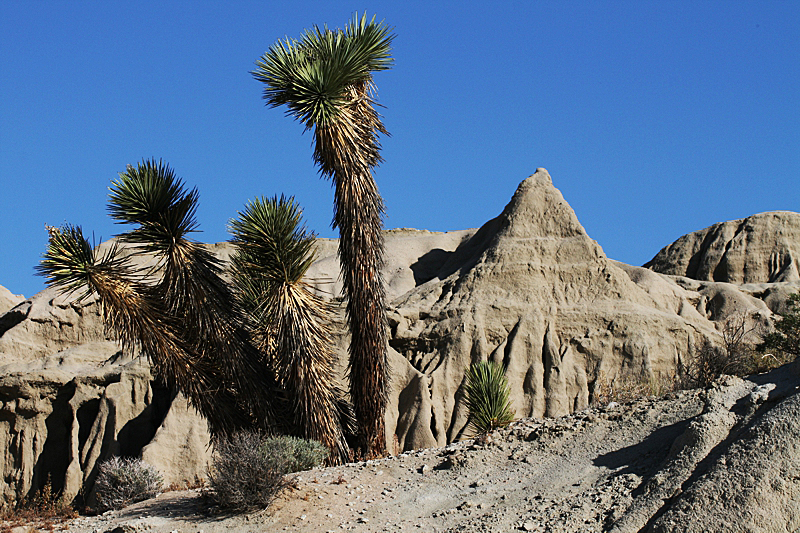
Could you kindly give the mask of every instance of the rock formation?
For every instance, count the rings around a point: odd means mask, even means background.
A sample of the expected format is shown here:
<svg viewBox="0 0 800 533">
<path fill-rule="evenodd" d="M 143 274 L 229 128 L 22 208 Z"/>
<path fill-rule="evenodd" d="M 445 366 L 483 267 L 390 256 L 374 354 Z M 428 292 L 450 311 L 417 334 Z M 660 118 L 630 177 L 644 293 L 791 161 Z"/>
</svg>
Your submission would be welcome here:
<svg viewBox="0 0 800 533">
<path fill-rule="evenodd" d="M 465 369 L 475 361 L 493 359 L 506 367 L 517 416 L 558 416 L 586 407 L 598 378 L 612 379 L 625 372 L 648 379 L 674 375 L 679 366 L 703 340 L 717 337 L 714 321 L 742 310 L 769 313 L 764 302 L 727 286 L 737 297 L 733 305 L 709 317 L 704 302 L 718 297 L 722 289 L 704 294 L 684 287 L 671 278 L 609 260 L 596 242 L 590 239 L 544 169 L 540 169 L 521 184 L 502 214 L 486 224 L 443 262 L 436 276 L 392 302 L 390 344 L 429 379 L 432 409 L 430 432 L 425 438 L 441 445 L 461 437 L 468 416 L 462 399 Z"/>
<path fill-rule="evenodd" d="M 467 416 L 463 400 L 464 375 L 471 362 L 489 359 L 505 364 L 517 417 L 560 416 L 587 407 L 598 383 L 632 377 L 644 381 L 671 379 L 702 342 L 719 343 L 719 326 L 731 315 L 742 312 L 755 313 L 766 321 L 771 309 L 778 309 L 795 282 L 736 285 L 725 282 L 692 280 L 679 268 L 680 275 L 666 275 L 609 260 L 599 245 L 589 237 L 545 170 L 541 169 L 522 183 L 502 213 L 479 229 L 442 233 L 403 229 L 386 232 L 387 261 L 384 272 L 389 297 L 391 389 L 387 419 L 387 441 L 405 450 L 441 445 L 462 438 Z M 153 383 L 145 360 L 130 360 L 106 334 L 95 300 L 80 301 L 46 290 L 0 314 L 0 452 L 0 496 L 6 502 L 22 498 L 42 486 L 48 476 L 55 489 L 89 498 L 98 463 L 114 454 L 139 455 L 156 465 L 170 484 L 204 477 L 209 450 L 206 424 L 183 399 Z M 320 239 L 309 278 L 321 294 L 336 301 L 341 299 L 336 240 Z M 347 337 L 343 326 L 337 344 L 344 373 Z M 232 251 L 228 244 L 209 245 L 224 260 Z"/>
<path fill-rule="evenodd" d="M 798 271 L 800 267 L 800 213 L 777 211 L 758 214 L 742 219 L 719 223 L 702 230 L 685 235 L 659 252 L 645 267 L 661 273 L 688 277 L 693 279 L 741 284 L 751 283 L 800 282 Z"/>
<path fill-rule="evenodd" d="M 1 315 L 10 309 L 23 301 L 24 301 L 24 297 L 19 295 L 15 295 L 8 290 L 4 287 L 0 286 L 0 315 Z"/>
</svg>

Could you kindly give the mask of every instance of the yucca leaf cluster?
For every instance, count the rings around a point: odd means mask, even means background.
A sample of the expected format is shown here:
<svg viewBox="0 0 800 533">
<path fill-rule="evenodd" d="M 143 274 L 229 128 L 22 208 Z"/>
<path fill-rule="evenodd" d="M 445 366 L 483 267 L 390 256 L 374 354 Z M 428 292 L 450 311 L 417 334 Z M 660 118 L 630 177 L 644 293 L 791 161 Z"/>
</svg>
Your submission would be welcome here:
<svg viewBox="0 0 800 533">
<path fill-rule="evenodd" d="M 393 62 L 389 52 L 392 39 L 391 29 L 382 23 L 376 23 L 374 16 L 369 22 L 365 12 L 360 19 L 357 13 L 344 29 L 330 30 L 326 25 L 322 28 L 317 26 L 305 31 L 299 40 L 287 38 L 276 42 L 256 63 L 255 78 L 265 84 L 264 98 L 271 107 L 288 106 L 286 114 L 302 122 L 307 130 L 319 127 L 327 127 L 343 119 L 348 107 L 354 103 L 352 90 L 357 87 L 371 84 L 372 72 L 389 69 Z"/>
<path fill-rule="evenodd" d="M 169 387 L 181 390 L 207 420 L 214 435 L 225 434 L 255 425 L 269 431 L 285 429 L 288 422 L 281 413 L 286 410 L 283 390 L 244 326 L 245 319 L 231 286 L 224 278 L 221 262 L 204 247 L 187 236 L 197 228 L 195 217 L 198 195 L 196 190 L 187 190 L 169 166 L 160 161 L 146 160 L 134 167 L 129 166 L 110 187 L 109 212 L 118 223 L 133 226 L 117 236 L 104 253 L 95 252 L 79 227 L 67 225 L 51 232 L 48 247 L 37 270 L 47 278 L 47 283 L 68 292 L 82 291 L 81 298 L 94 293 L 101 304 L 105 325 L 117 335 L 126 351 L 145 355 L 150 359 L 155 376 Z"/>
<path fill-rule="evenodd" d="M 186 237 L 198 227 L 194 218 L 199 195 L 195 189 L 189 191 L 166 163 L 145 160 L 135 168 L 130 165 L 110 187 L 109 213 L 117 221 L 134 227 L 118 236 L 102 253 L 93 249 L 78 226 L 51 227 L 48 248 L 37 270 L 48 278 L 48 284 L 68 292 L 81 291 L 81 297 L 95 294 L 101 302 L 105 324 L 118 336 L 127 352 L 147 355 L 159 380 L 184 393 L 207 419 L 216 438 L 254 428 L 262 432 L 294 435 L 321 442 L 329 451 L 327 459 L 332 465 L 350 458 L 345 432 L 352 433 L 352 409 L 335 383 L 336 356 L 330 329 L 331 308 L 308 285 L 305 276 L 314 259 L 315 236 L 303 226 L 301 209 L 290 197 L 256 198 L 229 225 L 235 250 L 228 270 L 206 247 Z"/>
<path fill-rule="evenodd" d="M 357 13 L 343 29 L 313 28 L 297 39 L 279 41 L 258 61 L 253 76 L 265 84 L 264 97 L 270 106 L 283 106 L 314 135 L 314 159 L 323 177 L 331 179 L 335 190 L 333 226 L 340 230 L 339 251 L 351 342 L 349 362 L 350 405 L 333 383 L 334 364 L 328 307 L 303 280 L 313 259 L 314 236 L 302 226 L 299 208 L 287 197 L 252 200 L 230 225 L 236 248 L 229 277 L 217 257 L 189 236 L 197 230 L 196 213 L 198 197 L 197 189 L 187 189 L 168 165 L 151 159 L 127 168 L 111 185 L 108 212 L 116 222 L 130 226 L 103 255 L 96 252 L 76 225 L 53 230 L 40 270 L 50 285 L 100 299 L 106 325 L 117 334 L 125 349 L 148 356 L 158 379 L 183 392 L 208 420 L 213 433 L 220 438 L 254 426 L 267 433 L 289 433 L 319 440 L 331 449 L 330 462 L 343 461 L 349 454 L 343 431 L 356 419 L 361 456 L 382 456 L 386 451 L 384 418 L 388 391 L 387 326 L 384 281 L 383 201 L 371 173 L 381 161 L 379 135 L 388 134 L 375 110 L 373 72 L 391 68 L 391 28 Z"/>
<path fill-rule="evenodd" d="M 466 401 L 469 412 L 468 427 L 474 435 L 482 435 L 509 424 L 514 420 L 515 414 L 510 402 L 510 389 L 502 366 L 494 362 L 482 361 L 471 365 L 466 377 Z"/>
<path fill-rule="evenodd" d="M 238 287 L 242 305 L 247 312 L 261 349 L 267 356 L 293 407 L 292 418 L 300 436 L 322 442 L 331 450 L 331 462 L 338 463 L 348 460 L 349 450 L 342 428 L 338 407 L 342 395 L 335 385 L 335 370 L 336 358 L 329 324 L 332 311 L 327 303 L 315 294 L 305 281 L 306 274 L 314 259 L 315 236 L 302 225 L 301 210 L 293 199 L 282 196 L 251 201 L 229 226 L 237 250 L 231 258 L 234 283 Z"/>
</svg>

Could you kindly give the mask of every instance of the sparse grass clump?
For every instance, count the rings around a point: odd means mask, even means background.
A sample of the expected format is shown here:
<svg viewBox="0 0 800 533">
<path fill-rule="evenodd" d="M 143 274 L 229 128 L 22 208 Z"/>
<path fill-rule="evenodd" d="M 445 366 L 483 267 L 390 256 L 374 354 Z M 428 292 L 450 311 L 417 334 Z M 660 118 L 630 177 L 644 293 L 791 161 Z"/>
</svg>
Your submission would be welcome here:
<svg viewBox="0 0 800 533">
<path fill-rule="evenodd" d="M 475 435 L 481 435 L 489 433 L 497 428 L 504 427 L 514 420 L 515 414 L 510 404 L 510 390 L 502 366 L 493 362 L 480 362 L 471 365 L 467 375 L 466 398 L 469 414 L 468 429 Z"/>
<path fill-rule="evenodd" d="M 643 371 L 635 372 L 627 368 L 619 372 L 613 377 L 601 371 L 590 385 L 590 406 L 595 407 L 605 406 L 612 402 L 623 404 L 645 397 L 660 397 L 682 388 L 680 378 L 672 374 L 649 374 Z"/>
<path fill-rule="evenodd" d="M 289 483 L 284 476 L 288 473 L 310 469 L 321 464 L 329 454 L 329 450 L 319 442 L 294 437 L 282 436 L 266 438 L 257 432 L 242 432 L 228 437 L 220 438 L 215 445 L 216 452 L 212 462 L 212 471 L 210 477 L 211 490 L 208 494 L 221 510 L 239 512 L 266 508 Z"/>
<path fill-rule="evenodd" d="M 4 533 L 13 531 L 16 527 L 25 526 L 37 530 L 54 530 L 56 525 L 78 516 L 78 512 L 53 491 L 49 476 L 45 485 L 31 497 L 20 501 L 15 505 L 0 507 L 0 532 Z"/>
<path fill-rule="evenodd" d="M 113 457 L 100 465 L 97 480 L 95 485 L 99 511 L 120 509 L 134 503 L 154 497 L 161 491 L 163 479 L 154 467 L 137 458 L 127 458 Z"/>
</svg>

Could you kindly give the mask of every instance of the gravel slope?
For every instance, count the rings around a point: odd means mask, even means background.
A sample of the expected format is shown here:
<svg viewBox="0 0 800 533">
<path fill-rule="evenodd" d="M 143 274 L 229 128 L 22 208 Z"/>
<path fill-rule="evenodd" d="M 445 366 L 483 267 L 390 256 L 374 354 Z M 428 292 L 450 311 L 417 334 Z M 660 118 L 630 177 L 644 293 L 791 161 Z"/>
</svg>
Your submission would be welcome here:
<svg viewBox="0 0 800 533">
<path fill-rule="evenodd" d="M 700 392 L 688 390 L 661 400 L 647 399 L 623 405 L 592 409 L 557 419 L 522 420 L 493 435 L 487 442 L 466 441 L 441 448 L 405 453 L 392 458 L 306 472 L 297 477 L 296 488 L 283 494 L 268 510 L 244 516 L 206 516 L 202 495 L 197 491 L 171 492 L 129 508 L 97 517 L 79 518 L 68 525 L 76 533 L 102 533 L 123 525 L 126 531 L 180 532 L 265 531 L 388 531 L 602 531 L 625 511 L 642 479 L 650 476 L 667 456 L 671 442 L 684 432 L 688 420 L 702 412 L 703 403 Z"/>
<path fill-rule="evenodd" d="M 458 442 L 447 447 L 408 452 L 395 457 L 303 472 L 295 477 L 295 487 L 285 492 L 265 511 L 233 516 L 210 514 L 200 490 L 171 492 L 119 511 L 73 520 L 64 526 L 75 533 L 201 533 L 283 531 L 304 532 L 540 532 L 733 531 L 800 531 L 800 401 L 798 372 L 789 366 L 745 380 L 726 376 L 708 390 L 681 391 L 662 398 L 648 398 L 620 405 L 614 403 L 556 419 L 521 420 L 483 440 Z"/>
</svg>

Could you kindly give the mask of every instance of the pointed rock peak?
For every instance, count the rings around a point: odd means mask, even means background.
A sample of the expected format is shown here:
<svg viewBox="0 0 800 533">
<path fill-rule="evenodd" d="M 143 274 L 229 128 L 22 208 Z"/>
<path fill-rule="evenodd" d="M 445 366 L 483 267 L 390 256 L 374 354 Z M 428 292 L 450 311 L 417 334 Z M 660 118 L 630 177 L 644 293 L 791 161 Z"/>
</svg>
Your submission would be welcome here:
<svg viewBox="0 0 800 533">
<path fill-rule="evenodd" d="M 522 238 L 547 237 L 563 238 L 587 235 L 570 205 L 566 202 L 558 189 L 553 186 L 552 180 L 546 169 L 538 168 L 535 173 L 521 183 L 509 203 L 505 208 L 501 216 L 505 223 L 500 231 L 501 235 Z"/>
<path fill-rule="evenodd" d="M 545 181 L 548 183 L 552 184 L 552 179 L 547 170 L 542 167 L 538 167 L 533 175 L 529 176 L 529 179 L 534 178 Z"/>
</svg>

